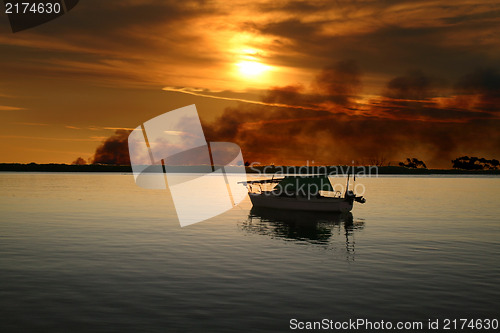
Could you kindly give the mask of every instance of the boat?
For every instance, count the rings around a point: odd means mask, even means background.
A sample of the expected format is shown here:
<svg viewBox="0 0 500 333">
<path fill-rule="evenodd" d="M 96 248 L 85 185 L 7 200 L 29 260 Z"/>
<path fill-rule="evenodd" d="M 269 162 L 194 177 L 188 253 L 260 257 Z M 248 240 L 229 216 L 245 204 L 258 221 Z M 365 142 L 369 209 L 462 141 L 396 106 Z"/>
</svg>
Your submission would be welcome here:
<svg viewBox="0 0 500 333">
<path fill-rule="evenodd" d="M 345 192 L 335 191 L 328 177 L 323 175 L 315 175 L 313 176 L 286 176 L 282 178 L 277 178 L 239 182 L 247 186 L 250 199 L 254 207 L 262 207 L 276 209 L 299 211 L 330 212 L 348 212 L 352 210 L 354 202 L 365 203 L 366 199 L 362 196 L 357 196 L 349 188 L 349 175 Z"/>
</svg>

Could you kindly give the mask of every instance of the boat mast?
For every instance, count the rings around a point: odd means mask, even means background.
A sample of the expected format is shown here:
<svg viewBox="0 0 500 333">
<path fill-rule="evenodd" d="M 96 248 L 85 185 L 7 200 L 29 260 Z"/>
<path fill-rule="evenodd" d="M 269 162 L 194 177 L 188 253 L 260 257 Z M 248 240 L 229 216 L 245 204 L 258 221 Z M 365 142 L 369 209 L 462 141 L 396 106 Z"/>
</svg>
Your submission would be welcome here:
<svg viewBox="0 0 500 333">
<path fill-rule="evenodd" d="M 347 194 L 349 190 L 349 185 L 350 173 L 348 169 L 347 175 L 348 173 L 346 188 L 345 194 L 347 195 Z M 352 166 L 353 182 L 354 183 L 356 178 L 355 176 L 354 165 Z M 354 191 L 354 188 L 353 189 Z"/>
<path fill-rule="evenodd" d="M 353 176 L 353 192 L 355 188 L 356 175 L 355 172 L 355 167 L 353 163 L 352 169 L 353 167 L 353 172 L 352 170 Z M 354 161 L 353 162 L 354 164 Z"/>
<path fill-rule="evenodd" d="M 348 172 L 347 182 L 346 187 L 345 194 L 347 194 L 349 186 L 349 181 L 350 173 Z"/>
</svg>

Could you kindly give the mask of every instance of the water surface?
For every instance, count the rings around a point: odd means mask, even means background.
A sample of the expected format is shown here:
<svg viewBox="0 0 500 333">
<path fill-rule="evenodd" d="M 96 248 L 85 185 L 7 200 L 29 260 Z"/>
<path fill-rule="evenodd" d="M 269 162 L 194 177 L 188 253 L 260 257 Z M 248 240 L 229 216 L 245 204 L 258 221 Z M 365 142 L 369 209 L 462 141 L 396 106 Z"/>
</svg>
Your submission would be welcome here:
<svg viewBox="0 0 500 333">
<path fill-rule="evenodd" d="M 289 319 L 310 320 L 332 319 L 338 321 L 361 318 L 376 320 L 405 320 L 426 321 L 431 318 L 499 318 L 500 280 L 500 238 L 499 177 L 460 177 L 390 176 L 357 179 L 366 189 L 366 205 L 355 204 L 352 214 L 287 214 L 252 209 L 248 199 L 230 211 L 202 223 L 180 228 L 171 199 L 167 191 L 139 189 L 129 174 L 0 173 L 0 331 L 97 332 L 138 332 L 142 331 L 187 332 L 289 331 Z"/>
</svg>

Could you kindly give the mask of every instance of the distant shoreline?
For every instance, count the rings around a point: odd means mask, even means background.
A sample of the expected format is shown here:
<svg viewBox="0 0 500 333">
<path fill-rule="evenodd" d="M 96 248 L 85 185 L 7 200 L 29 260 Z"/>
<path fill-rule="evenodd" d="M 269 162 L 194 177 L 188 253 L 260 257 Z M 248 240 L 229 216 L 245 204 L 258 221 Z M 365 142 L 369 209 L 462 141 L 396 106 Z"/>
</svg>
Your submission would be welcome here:
<svg viewBox="0 0 500 333">
<path fill-rule="evenodd" d="M 0 172 L 107 172 L 132 173 L 131 167 L 127 165 L 110 165 L 98 164 L 80 165 L 58 164 L 40 164 L 32 163 L 28 164 L 12 163 L 0 163 Z M 348 166 L 281 166 L 254 166 L 245 168 L 247 173 L 252 174 L 264 173 L 271 175 L 279 171 L 298 174 L 306 174 L 327 173 L 333 175 L 343 175 L 348 169 L 350 174 L 353 170 Z M 377 167 L 379 175 L 500 175 L 500 170 L 471 170 L 449 169 L 413 169 L 397 166 L 383 166 Z M 166 166 L 167 172 L 190 173 L 206 173 L 208 166 Z M 355 166 L 355 173 L 361 175 L 370 173 L 375 174 L 376 166 Z"/>
</svg>

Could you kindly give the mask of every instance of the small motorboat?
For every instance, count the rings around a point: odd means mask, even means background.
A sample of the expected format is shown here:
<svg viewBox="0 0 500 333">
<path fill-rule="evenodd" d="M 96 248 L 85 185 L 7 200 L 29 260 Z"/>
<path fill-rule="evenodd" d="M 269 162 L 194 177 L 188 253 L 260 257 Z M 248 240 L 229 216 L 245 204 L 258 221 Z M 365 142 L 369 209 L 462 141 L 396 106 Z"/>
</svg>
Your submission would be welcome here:
<svg viewBox="0 0 500 333">
<path fill-rule="evenodd" d="M 349 188 L 349 175 L 345 192 L 335 191 L 328 177 L 324 175 L 308 176 L 302 176 L 288 176 L 281 178 L 277 178 L 240 182 L 247 186 L 249 196 L 254 207 L 262 207 L 278 209 L 304 211 L 327 212 L 348 212 L 352 210 L 354 202 L 363 203 L 367 202 L 364 197 L 355 195 Z"/>
</svg>

